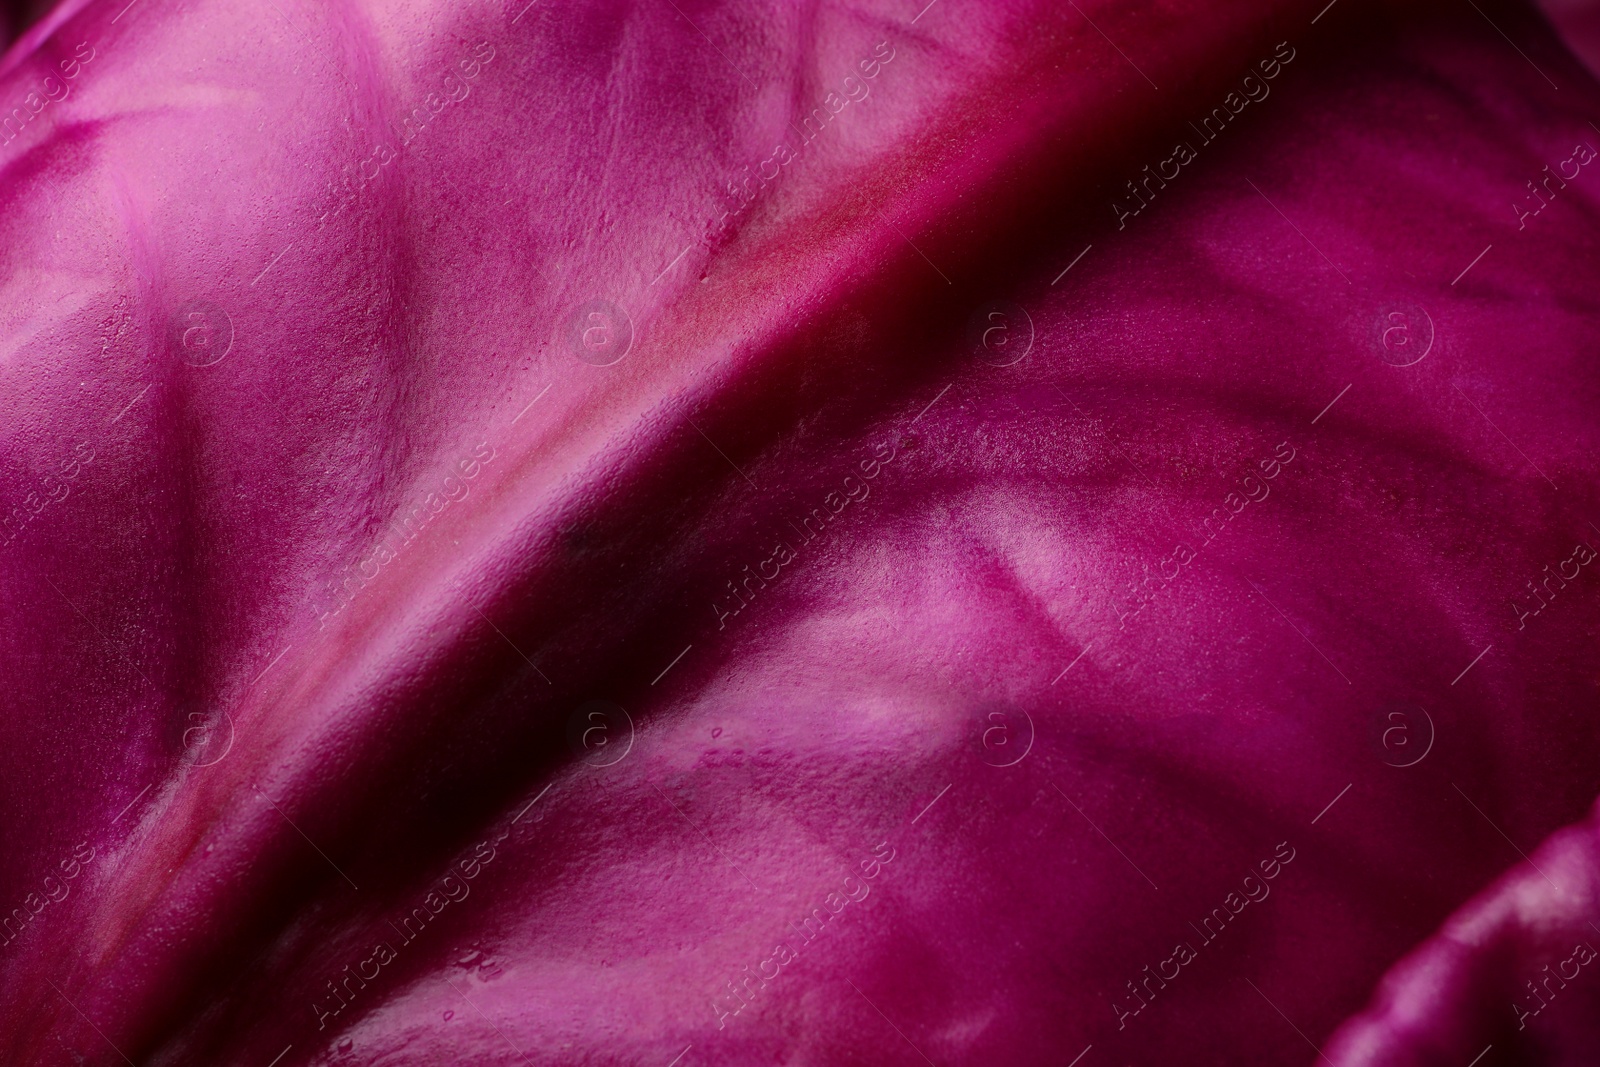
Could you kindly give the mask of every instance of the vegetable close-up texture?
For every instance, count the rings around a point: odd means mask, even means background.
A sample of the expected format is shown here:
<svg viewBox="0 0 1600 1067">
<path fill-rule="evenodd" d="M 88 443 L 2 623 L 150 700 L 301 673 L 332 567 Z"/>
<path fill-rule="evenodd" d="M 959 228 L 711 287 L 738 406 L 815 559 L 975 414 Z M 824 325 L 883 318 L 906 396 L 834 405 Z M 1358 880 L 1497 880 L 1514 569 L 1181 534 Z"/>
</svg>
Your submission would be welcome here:
<svg viewBox="0 0 1600 1067">
<path fill-rule="evenodd" d="M 1575 1067 L 1600 1061 L 1600 13 L 1586 3 L 1443 0 L 69 0 L 7 8 L 0 73 L 0 1064 L 281 1067 L 872 1065 Z"/>
</svg>

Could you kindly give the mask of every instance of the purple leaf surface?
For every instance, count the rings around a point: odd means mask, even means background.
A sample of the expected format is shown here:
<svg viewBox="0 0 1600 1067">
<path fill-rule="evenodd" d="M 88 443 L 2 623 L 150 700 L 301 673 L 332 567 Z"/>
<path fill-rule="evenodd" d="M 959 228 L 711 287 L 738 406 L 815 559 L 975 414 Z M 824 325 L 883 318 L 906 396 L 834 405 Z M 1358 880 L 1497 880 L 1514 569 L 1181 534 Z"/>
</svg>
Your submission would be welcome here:
<svg viewBox="0 0 1600 1067">
<path fill-rule="evenodd" d="M 1600 719 L 1600 319 L 1600 83 L 1541 12 L 1514 2 L 881 0 L 865 3 L 70 0 L 43 14 L 16 7 L 0 90 L 0 1062 L 17 1065 L 645 1065 L 1593 1064 L 1600 1056 Z M 1596 55 L 1584 10 L 1556 8 L 1574 50 Z"/>
</svg>

